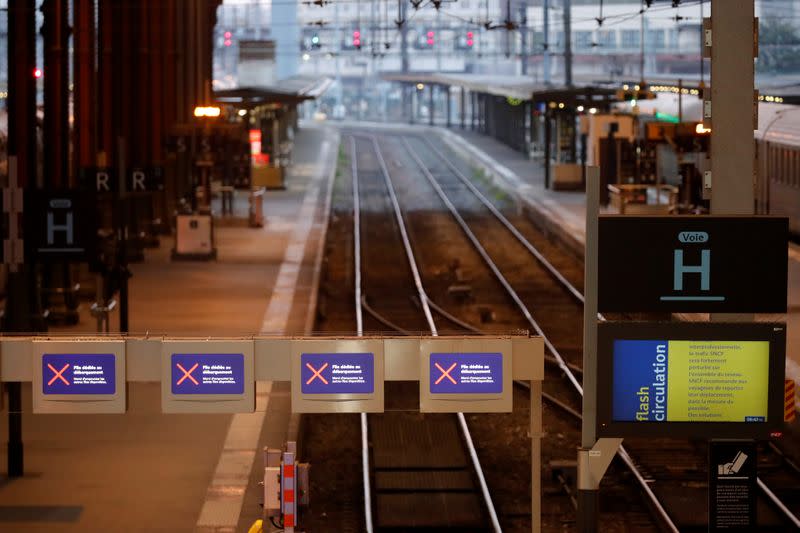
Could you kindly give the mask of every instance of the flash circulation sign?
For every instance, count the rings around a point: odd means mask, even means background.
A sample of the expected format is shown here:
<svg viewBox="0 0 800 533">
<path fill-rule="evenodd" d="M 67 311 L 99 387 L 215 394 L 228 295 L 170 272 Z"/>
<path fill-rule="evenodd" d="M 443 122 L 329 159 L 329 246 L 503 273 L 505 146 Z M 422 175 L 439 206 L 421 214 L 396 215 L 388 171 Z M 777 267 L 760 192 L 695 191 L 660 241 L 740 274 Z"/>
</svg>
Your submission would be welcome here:
<svg viewBox="0 0 800 533">
<path fill-rule="evenodd" d="M 607 436 L 680 435 L 701 437 L 705 435 L 753 437 L 779 428 L 782 421 L 780 384 L 783 380 L 785 329 L 782 324 L 749 323 L 744 324 L 692 323 L 626 323 L 607 324 L 599 324 L 598 360 L 599 364 L 599 431 Z"/>
<path fill-rule="evenodd" d="M 669 340 L 631 340 L 619 339 L 613 343 L 613 421 L 695 422 L 765 422 L 768 416 L 767 392 L 769 380 L 769 341 Z"/>
<path fill-rule="evenodd" d="M 670 216 L 666 217 L 601 216 L 599 220 L 598 305 L 600 312 L 688 312 L 785 313 L 787 303 L 788 219 L 779 217 Z"/>
</svg>

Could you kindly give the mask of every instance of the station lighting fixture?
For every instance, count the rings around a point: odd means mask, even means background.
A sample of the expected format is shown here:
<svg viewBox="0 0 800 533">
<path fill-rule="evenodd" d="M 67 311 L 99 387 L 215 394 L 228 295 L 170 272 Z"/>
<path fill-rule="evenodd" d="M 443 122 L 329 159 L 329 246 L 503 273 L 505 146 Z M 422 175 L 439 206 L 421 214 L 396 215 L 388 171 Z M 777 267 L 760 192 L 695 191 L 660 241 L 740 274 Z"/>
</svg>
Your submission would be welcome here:
<svg viewBox="0 0 800 533">
<path fill-rule="evenodd" d="M 306 53 L 305 52 L 302 56 L 303 61 L 309 61 L 310 57 L 310 54 Z"/>
<path fill-rule="evenodd" d="M 424 88 L 424 84 L 422 83 L 418 83 L 416 86 L 417 90 L 422 91 Z"/>
<path fill-rule="evenodd" d="M 594 107 L 593 107 L 589 109 L 589 113 L 592 114 L 596 114 L 598 110 Z"/>
<path fill-rule="evenodd" d="M 697 123 L 695 131 L 699 134 L 707 134 L 711 133 L 711 128 L 705 128 L 703 124 L 701 123 Z"/>
<path fill-rule="evenodd" d="M 245 109 L 240 109 L 239 111 L 238 109 L 238 114 L 240 117 L 244 117 L 247 113 L 247 110 Z"/>
<path fill-rule="evenodd" d="M 584 110 L 584 106 L 580 105 L 578 106 L 577 106 L 576 110 L 579 112 L 583 112 Z"/>
<path fill-rule="evenodd" d="M 200 118 L 206 117 L 211 118 L 219 117 L 221 113 L 220 107 L 214 106 L 197 106 L 194 110 L 194 116 Z"/>
</svg>

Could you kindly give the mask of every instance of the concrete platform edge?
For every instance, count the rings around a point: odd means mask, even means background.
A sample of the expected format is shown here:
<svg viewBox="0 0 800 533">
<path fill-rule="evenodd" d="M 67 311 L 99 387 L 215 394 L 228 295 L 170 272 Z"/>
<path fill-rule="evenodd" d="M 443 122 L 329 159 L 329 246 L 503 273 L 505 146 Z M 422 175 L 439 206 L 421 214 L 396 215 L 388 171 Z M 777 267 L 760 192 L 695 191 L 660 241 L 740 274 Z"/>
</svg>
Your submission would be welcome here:
<svg viewBox="0 0 800 533">
<path fill-rule="evenodd" d="M 557 205 L 549 206 L 548 202 L 536 197 L 534 188 L 521 180 L 510 170 L 498 162 L 478 147 L 456 134 L 440 126 L 437 130 L 442 139 L 453 151 L 473 165 L 484 171 L 493 183 L 515 199 L 526 215 L 538 226 L 549 235 L 553 236 L 578 258 L 583 261 L 585 242 L 582 234 L 574 234 L 569 229 L 569 223 L 559 214 Z"/>
</svg>

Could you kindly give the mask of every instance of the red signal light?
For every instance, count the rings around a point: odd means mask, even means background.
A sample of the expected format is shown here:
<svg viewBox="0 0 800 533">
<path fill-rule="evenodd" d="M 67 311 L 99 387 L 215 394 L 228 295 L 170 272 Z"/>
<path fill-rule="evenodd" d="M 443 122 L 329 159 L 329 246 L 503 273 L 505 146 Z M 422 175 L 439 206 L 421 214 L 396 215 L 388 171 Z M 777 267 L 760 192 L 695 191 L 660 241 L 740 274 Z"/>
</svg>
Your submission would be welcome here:
<svg viewBox="0 0 800 533">
<path fill-rule="evenodd" d="M 226 39 L 224 42 L 224 46 L 229 47 L 232 45 L 232 41 L 230 39 Z"/>
<path fill-rule="evenodd" d="M 232 35 L 233 34 L 229 31 L 225 31 L 227 32 L 224 32 L 224 37 L 227 41 L 227 39 L 231 39 Z"/>
<path fill-rule="evenodd" d="M 36 68 L 33 70 L 33 74 L 34 78 L 39 79 L 43 77 L 43 73 L 42 69 L 38 68 Z"/>
</svg>

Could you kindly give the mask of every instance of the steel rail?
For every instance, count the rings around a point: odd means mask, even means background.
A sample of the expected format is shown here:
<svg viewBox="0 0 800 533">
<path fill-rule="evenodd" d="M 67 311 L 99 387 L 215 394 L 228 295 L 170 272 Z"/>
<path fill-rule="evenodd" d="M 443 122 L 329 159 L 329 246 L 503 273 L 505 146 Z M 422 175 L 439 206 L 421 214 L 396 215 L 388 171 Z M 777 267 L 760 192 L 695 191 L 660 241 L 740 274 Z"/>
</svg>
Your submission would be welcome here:
<svg viewBox="0 0 800 533">
<path fill-rule="evenodd" d="M 387 188 L 404 244 L 408 261 L 413 275 L 422 307 L 431 332 L 432 336 L 439 336 L 429 305 L 429 299 L 425 291 L 406 229 L 405 222 L 391 179 L 390 174 L 376 138 L 373 135 L 371 139 Z M 492 525 L 494 532 L 502 532 L 499 521 L 482 469 L 466 420 L 463 413 L 456 413 L 457 416 L 481 490 Z"/>
<path fill-rule="evenodd" d="M 355 138 L 351 136 L 351 159 L 353 202 L 354 261 L 354 303 L 356 316 L 357 336 L 363 336 L 362 289 L 361 262 L 360 206 L 357 155 Z M 373 533 L 373 526 L 371 492 L 369 469 L 368 423 L 366 413 L 360 413 L 362 459 L 362 473 L 365 514 L 365 530 L 369 533 Z"/>
<path fill-rule="evenodd" d="M 452 162 L 452 161 L 437 148 L 431 144 L 424 145 L 435 153 L 447 166 L 495 216 L 517 239 L 530 253 L 536 257 L 549 272 L 581 303 L 585 302 L 584 295 L 573 286 L 542 254 L 535 246 L 530 243 L 486 197 Z M 800 527 L 800 519 L 789 510 L 786 506 L 761 479 L 757 477 L 758 485 L 764 494 L 793 524 Z M 606 321 L 605 317 L 598 312 L 598 320 Z"/>
<path fill-rule="evenodd" d="M 558 366 L 564 371 L 570 381 L 579 393 L 583 396 L 583 388 L 561 355 L 543 331 L 526 306 L 496 265 L 437 181 L 405 137 L 403 143 L 408 151 L 441 199 L 458 223 L 467 237 L 514 301 L 531 326 L 543 339 L 545 345 L 558 362 Z M 632 460 L 626 449 L 621 444 L 618 453 L 636 478 L 660 516 L 672 532 L 679 533 L 678 529 Z M 564 278 L 559 272 L 560 278 Z"/>
</svg>

